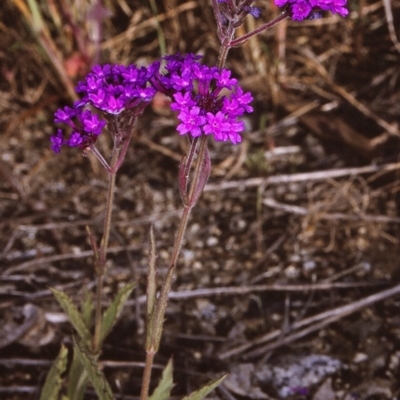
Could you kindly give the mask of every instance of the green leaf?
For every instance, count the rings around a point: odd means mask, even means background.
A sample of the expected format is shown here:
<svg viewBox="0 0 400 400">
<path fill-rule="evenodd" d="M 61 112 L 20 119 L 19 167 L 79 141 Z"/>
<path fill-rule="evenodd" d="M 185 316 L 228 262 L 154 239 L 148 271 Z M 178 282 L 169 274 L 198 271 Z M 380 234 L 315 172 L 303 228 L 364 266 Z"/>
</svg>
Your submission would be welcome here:
<svg viewBox="0 0 400 400">
<path fill-rule="evenodd" d="M 148 268 L 147 291 L 147 310 L 148 322 L 150 319 L 150 317 L 153 312 L 156 299 L 156 276 L 155 263 L 156 259 L 155 246 L 153 227 L 151 225 L 150 234 L 150 254 L 148 264 Z"/>
<path fill-rule="evenodd" d="M 158 385 L 151 396 L 150 395 L 149 400 L 165 400 L 169 399 L 171 391 L 174 385 L 173 382 L 173 370 L 172 359 L 170 359 L 167 365 L 163 371 L 161 379 Z"/>
<path fill-rule="evenodd" d="M 85 392 L 87 388 L 89 378 L 79 358 L 76 349 L 73 352 L 73 357 L 68 376 L 68 380 L 67 395 L 70 400 L 83 400 Z"/>
<path fill-rule="evenodd" d="M 120 314 L 125 303 L 129 297 L 135 285 L 134 283 L 130 283 L 125 286 L 121 289 L 119 291 L 116 296 L 114 300 L 106 310 L 103 315 L 102 325 L 100 335 L 100 341 L 103 342 L 103 341 L 109 333 L 116 322 Z"/>
<path fill-rule="evenodd" d="M 157 291 L 155 261 L 156 263 L 155 243 L 154 236 L 153 227 L 151 227 L 150 234 L 150 252 L 148 264 L 147 290 L 146 303 L 147 310 L 146 323 L 146 343 L 145 347 L 147 351 L 153 351 L 156 338 L 156 331 L 157 321 L 155 321 L 156 300 L 156 289 Z"/>
<path fill-rule="evenodd" d="M 84 297 L 81 309 L 82 318 L 88 330 L 90 331 L 93 325 L 93 315 L 94 307 L 93 298 L 91 293 L 89 290 L 85 290 L 84 293 Z"/>
<path fill-rule="evenodd" d="M 222 376 L 222 377 L 208 383 L 200 389 L 183 398 L 182 400 L 201 400 L 203 399 L 219 385 L 225 379 L 227 375 Z"/>
<path fill-rule="evenodd" d="M 58 400 L 60 391 L 62 384 L 63 379 L 62 379 L 61 375 L 65 372 L 67 364 L 67 359 L 68 351 L 65 346 L 61 346 L 60 352 L 57 357 L 53 363 L 47 376 L 43 387 L 41 395 L 40 400 Z"/>
<path fill-rule="evenodd" d="M 67 315 L 71 323 L 78 333 L 80 337 L 85 343 L 89 343 L 91 335 L 80 313 L 77 308 L 73 303 L 71 299 L 64 293 L 53 288 L 50 289 L 56 298 Z"/>
<path fill-rule="evenodd" d="M 96 358 L 86 347 L 83 342 L 78 339 L 80 338 L 74 338 L 75 350 L 89 377 L 89 379 L 99 399 L 100 400 L 113 400 L 113 396 L 112 391 L 103 373 L 99 368 L 98 363 Z"/>
</svg>

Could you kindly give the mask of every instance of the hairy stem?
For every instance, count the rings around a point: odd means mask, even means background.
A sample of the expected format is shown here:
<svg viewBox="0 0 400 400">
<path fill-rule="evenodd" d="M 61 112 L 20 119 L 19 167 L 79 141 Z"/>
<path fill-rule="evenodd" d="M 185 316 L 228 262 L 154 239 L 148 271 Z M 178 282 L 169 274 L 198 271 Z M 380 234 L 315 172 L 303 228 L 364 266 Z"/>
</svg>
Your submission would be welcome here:
<svg viewBox="0 0 400 400">
<path fill-rule="evenodd" d="M 232 46 L 231 45 L 235 32 L 235 29 L 231 26 L 230 25 L 228 32 L 225 37 L 222 41 L 221 46 L 219 53 L 217 65 L 218 68 L 224 68 L 226 61 L 227 56 L 229 51 Z"/>
<path fill-rule="evenodd" d="M 111 165 L 111 169 L 108 175 L 109 178 L 108 183 L 108 187 L 106 201 L 106 206 L 103 230 L 103 234 L 98 253 L 97 278 L 95 305 L 95 329 L 93 341 L 93 350 L 96 354 L 100 349 L 102 318 L 102 296 L 105 273 L 106 273 L 106 257 L 110 233 L 112 212 L 114 200 L 116 173 L 117 172 L 115 166 L 118 160 L 119 150 L 114 146 L 112 153 Z"/>
<path fill-rule="evenodd" d="M 276 25 L 281 21 L 289 17 L 289 13 L 288 12 L 284 12 L 271 21 L 248 33 L 236 39 L 230 41 L 229 46 L 232 47 L 236 47 L 241 45 L 250 38 L 266 30 L 270 29 Z"/>
<path fill-rule="evenodd" d="M 147 350 L 146 355 L 145 366 L 143 375 L 141 391 L 140 400 L 147 400 L 150 383 L 152 369 L 155 352 L 154 350 Z"/>
<path fill-rule="evenodd" d="M 207 136 L 202 136 L 200 139 L 199 152 L 193 177 L 188 196 L 188 201 L 184 206 L 182 215 L 176 236 L 169 266 L 168 271 L 161 289 L 157 304 L 156 313 L 152 320 L 155 326 L 152 330 L 154 333 L 153 342 L 151 348 L 147 350 L 140 400 L 147 400 L 151 374 L 154 356 L 158 350 L 161 339 L 165 314 L 168 302 L 168 297 L 171 287 L 175 269 L 183 242 L 190 215 L 194 205 L 193 199 L 196 194 L 196 188 L 199 184 L 203 160 L 206 154 L 207 146 Z"/>
</svg>

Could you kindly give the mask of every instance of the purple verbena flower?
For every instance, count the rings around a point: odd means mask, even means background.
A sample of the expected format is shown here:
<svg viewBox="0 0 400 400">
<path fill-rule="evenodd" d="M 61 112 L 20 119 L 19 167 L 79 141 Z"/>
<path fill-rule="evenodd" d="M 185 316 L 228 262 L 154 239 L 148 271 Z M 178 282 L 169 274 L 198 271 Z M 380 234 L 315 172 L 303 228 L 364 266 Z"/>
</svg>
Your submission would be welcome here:
<svg viewBox="0 0 400 400">
<path fill-rule="evenodd" d="M 301 21 L 305 19 L 311 18 L 315 18 L 316 13 L 321 10 L 325 11 L 329 11 L 334 14 L 338 14 L 343 17 L 349 14 L 347 7 L 347 0 L 274 0 L 275 5 L 279 7 L 287 6 L 291 14 L 291 18 L 294 20 Z"/>
<path fill-rule="evenodd" d="M 76 89 L 78 93 L 82 93 L 83 97 L 79 104 L 90 105 L 106 113 L 117 115 L 123 111 L 137 105 L 137 99 L 148 102 L 152 99 L 155 93 L 155 89 L 148 86 L 148 69 L 144 67 L 139 68 L 132 64 L 128 66 L 120 65 L 111 65 L 107 64 L 102 66 L 98 65 L 94 67 L 84 80 L 77 85 Z M 145 97 L 142 93 L 146 93 Z"/>
<path fill-rule="evenodd" d="M 82 98 L 76 102 L 73 107 L 65 107 L 55 112 L 55 122 L 65 124 L 72 129 L 68 139 L 65 139 L 61 130 L 51 137 L 51 147 L 56 153 L 60 152 L 62 146 L 78 147 L 83 150 L 92 148 L 103 129 L 109 122 L 109 131 L 119 147 L 130 134 L 133 123 L 138 116 L 142 114 L 145 108 L 151 101 L 157 90 L 149 83 L 149 79 L 159 67 L 159 62 L 146 68 L 133 65 L 128 66 L 107 64 L 102 66 L 98 65 L 94 66 L 84 80 L 78 83 L 76 91 L 82 94 Z M 97 110 L 95 114 L 92 109 Z"/>
<path fill-rule="evenodd" d="M 249 104 L 252 100 L 251 94 L 242 90 L 238 84 L 237 80 L 231 77 L 231 71 L 202 65 L 198 61 L 198 57 L 190 54 L 186 56 L 178 55 L 165 57 L 166 62 L 164 75 L 155 73 L 151 81 L 156 88 L 172 98 L 171 109 L 177 112 L 180 123 L 177 128 L 180 135 L 189 134 L 193 137 L 197 137 L 201 135 L 212 135 L 216 141 L 230 141 L 235 144 L 241 141 L 240 133 L 244 131 L 244 123 L 237 119 L 247 113 L 254 111 Z M 223 96 L 223 91 L 227 91 L 231 93 Z"/>
<path fill-rule="evenodd" d="M 76 106 L 75 108 L 64 107 L 64 109 L 59 109 L 55 114 L 55 122 L 61 122 L 70 127 L 72 129 L 68 139 L 65 139 L 62 129 L 58 129 L 56 134 L 52 135 L 50 139 L 51 143 L 51 149 L 56 153 L 60 153 L 62 145 L 66 145 L 70 147 L 78 147 L 82 149 L 91 148 L 95 143 L 98 136 L 106 125 L 106 121 L 102 119 L 96 114 L 89 110 L 86 110 L 81 107 Z"/>
<path fill-rule="evenodd" d="M 201 115 L 201 110 L 199 106 L 194 106 L 190 108 L 183 108 L 179 114 L 178 118 L 182 123 L 178 125 L 177 129 L 180 134 L 183 135 L 187 133 L 190 133 L 192 137 L 196 137 L 201 135 L 202 131 L 201 127 L 203 126 L 206 120 L 204 116 Z"/>
</svg>

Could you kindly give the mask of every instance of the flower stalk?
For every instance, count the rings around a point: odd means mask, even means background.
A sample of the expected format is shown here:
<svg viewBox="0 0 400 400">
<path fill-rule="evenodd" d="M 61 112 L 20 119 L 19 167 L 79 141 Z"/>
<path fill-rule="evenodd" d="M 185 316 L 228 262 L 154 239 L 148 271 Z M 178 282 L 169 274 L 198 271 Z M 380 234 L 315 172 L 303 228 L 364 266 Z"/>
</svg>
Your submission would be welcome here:
<svg viewBox="0 0 400 400">
<path fill-rule="evenodd" d="M 103 229 L 103 236 L 98 249 L 97 262 L 98 264 L 96 268 L 97 276 L 95 302 L 95 329 L 93 339 L 93 350 L 95 354 L 100 351 L 101 343 L 102 313 L 102 297 L 104 280 L 106 273 L 106 258 L 110 234 L 112 217 L 112 211 L 114 202 L 115 186 L 117 169 L 116 166 L 120 158 L 120 152 L 115 145 L 112 151 L 111 166 L 108 176 L 108 185 L 106 199 L 106 205 Z"/>
<path fill-rule="evenodd" d="M 202 176 L 202 166 L 207 155 L 207 136 L 202 136 L 200 139 L 198 154 L 192 180 L 187 198 L 187 202 L 184 206 L 174 243 L 171 258 L 166 276 L 162 285 L 160 293 L 155 306 L 154 314 L 150 320 L 147 334 L 152 336 L 147 342 L 146 347 L 146 357 L 142 383 L 140 400 L 147 400 L 154 357 L 159 348 L 164 324 L 166 310 L 168 303 L 168 296 L 171 288 L 175 270 L 185 236 L 186 231 L 191 212 L 199 197 L 199 193 L 204 187 Z M 196 140 L 192 142 L 192 146 L 197 146 Z M 199 185 L 203 187 L 199 190 Z"/>
</svg>

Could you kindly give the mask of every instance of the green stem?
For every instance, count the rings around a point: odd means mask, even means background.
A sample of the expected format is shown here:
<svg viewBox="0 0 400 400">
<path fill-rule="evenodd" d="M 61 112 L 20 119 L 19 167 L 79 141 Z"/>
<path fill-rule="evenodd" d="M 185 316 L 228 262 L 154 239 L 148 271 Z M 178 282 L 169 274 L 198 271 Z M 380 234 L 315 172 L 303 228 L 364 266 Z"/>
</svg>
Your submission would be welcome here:
<svg viewBox="0 0 400 400">
<path fill-rule="evenodd" d="M 207 136 L 202 136 L 200 140 L 199 154 L 197 160 L 192 183 L 189 192 L 187 205 L 184 206 L 182 217 L 178 229 L 175 241 L 170 263 L 166 277 L 160 293 L 159 302 L 159 306 L 157 310 L 157 314 L 155 321 L 158 325 L 156 331 L 158 331 L 157 339 L 158 339 L 155 347 L 158 351 L 159 342 L 160 342 L 164 319 L 165 312 L 167 305 L 169 292 L 171 287 L 174 272 L 183 242 L 188 222 L 193 206 L 192 198 L 195 194 L 198 183 L 200 179 L 201 169 L 207 146 Z"/>
<path fill-rule="evenodd" d="M 161 339 L 163 328 L 165 313 L 168 302 L 168 297 L 171 287 L 175 269 L 181 250 L 191 212 L 196 202 L 192 201 L 196 193 L 202 170 L 203 161 L 206 154 L 208 136 L 200 136 L 199 152 L 188 196 L 184 206 L 182 215 L 176 236 L 172 253 L 170 264 L 158 299 L 154 317 L 149 321 L 156 326 L 147 330 L 154 333 L 152 347 L 146 350 L 146 357 L 142 383 L 140 400 L 147 400 L 154 357 L 158 350 Z M 218 59 L 218 67 L 223 68 L 230 48 L 229 43 L 233 36 L 234 30 L 227 41 L 222 45 Z"/>
<path fill-rule="evenodd" d="M 102 296 L 104 281 L 106 270 L 106 257 L 110 233 L 111 225 L 112 212 L 114 200 L 116 173 L 116 169 L 114 168 L 118 160 L 119 150 L 114 146 L 113 153 L 112 151 L 111 168 L 109 174 L 108 189 L 107 191 L 105 215 L 103 229 L 103 234 L 98 253 L 97 278 L 95 304 L 95 329 L 93 341 L 93 350 L 95 354 L 100 350 L 102 319 Z"/>
<path fill-rule="evenodd" d="M 192 198 L 196 195 L 196 188 L 200 179 L 201 170 L 207 147 L 207 136 L 202 136 L 200 139 L 199 153 L 188 197 L 188 200 L 184 207 L 182 215 L 176 236 L 170 263 L 157 303 L 155 314 L 150 323 L 155 324 L 154 328 L 150 331 L 154 332 L 153 343 L 150 349 L 147 349 L 145 365 L 140 400 L 147 400 L 148 396 L 152 366 L 154 357 L 158 350 L 161 339 L 165 314 L 168 302 L 168 296 L 171 288 L 174 272 L 183 242 L 189 219 L 193 206 Z"/>
</svg>

